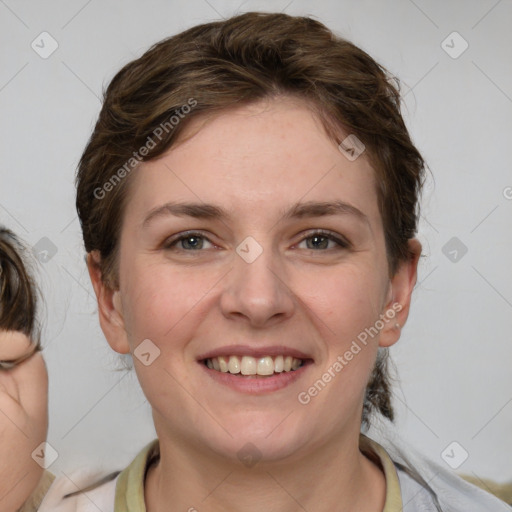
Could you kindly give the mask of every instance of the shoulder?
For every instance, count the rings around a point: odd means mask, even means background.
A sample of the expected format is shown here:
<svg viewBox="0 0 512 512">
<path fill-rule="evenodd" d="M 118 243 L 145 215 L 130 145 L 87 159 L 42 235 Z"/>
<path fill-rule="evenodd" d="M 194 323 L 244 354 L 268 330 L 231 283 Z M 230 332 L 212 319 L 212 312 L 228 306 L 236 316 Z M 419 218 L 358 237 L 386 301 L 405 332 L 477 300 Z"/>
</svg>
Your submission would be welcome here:
<svg viewBox="0 0 512 512">
<path fill-rule="evenodd" d="M 91 470 L 83 470 L 56 478 L 47 493 L 39 509 L 39 512 L 96 512 L 100 510 L 103 512 L 113 512 L 117 477 L 112 478 L 103 483 L 105 477 Z M 75 493 L 85 488 L 84 492 Z M 69 494 L 73 494 L 69 497 L 65 497 Z"/>
<path fill-rule="evenodd" d="M 402 512 L 438 512 L 435 501 L 431 493 L 412 476 L 408 473 L 407 469 L 394 461 L 384 447 L 372 439 L 361 434 L 360 439 L 360 448 L 364 454 L 379 465 L 384 474 L 386 481 L 386 498 L 383 512 L 393 512 L 398 510 Z"/>
<path fill-rule="evenodd" d="M 149 463 L 159 455 L 159 445 L 158 440 L 154 440 L 143 449 L 139 453 L 126 469 L 122 471 L 106 475 L 93 470 L 85 470 L 77 471 L 69 475 L 64 474 L 56 479 L 48 491 L 40 507 L 38 512 L 108 512 L 132 510 L 145 510 L 144 503 L 144 481 L 145 473 Z"/>
<path fill-rule="evenodd" d="M 403 503 L 403 512 L 429 511 L 456 512 L 504 512 L 512 509 L 503 501 L 464 480 L 457 475 L 446 471 L 436 465 L 432 464 L 427 468 L 428 464 L 411 469 L 400 463 L 394 462 L 399 481 Z"/>
<path fill-rule="evenodd" d="M 51 473 L 49 471 L 45 470 L 36 488 L 19 511 L 20 512 L 33 512 L 39 510 L 40 505 L 43 499 L 47 493 L 52 484 L 56 477 Z"/>
<path fill-rule="evenodd" d="M 430 491 L 423 484 L 419 482 L 403 467 L 395 463 L 396 472 L 399 480 L 401 495 L 403 503 L 403 512 L 428 511 L 432 511 L 437 512 L 438 510 L 435 500 L 435 495 Z"/>
<path fill-rule="evenodd" d="M 372 452 L 377 455 L 386 478 L 386 505 L 383 512 L 391 512 L 397 510 L 404 512 L 502 512 L 512 509 L 503 501 L 475 486 L 470 484 L 454 473 L 446 470 L 428 458 L 418 454 L 412 449 L 405 450 L 401 447 L 387 443 L 386 447 L 369 438 L 362 435 L 360 441 L 360 447 L 368 453 Z"/>
</svg>

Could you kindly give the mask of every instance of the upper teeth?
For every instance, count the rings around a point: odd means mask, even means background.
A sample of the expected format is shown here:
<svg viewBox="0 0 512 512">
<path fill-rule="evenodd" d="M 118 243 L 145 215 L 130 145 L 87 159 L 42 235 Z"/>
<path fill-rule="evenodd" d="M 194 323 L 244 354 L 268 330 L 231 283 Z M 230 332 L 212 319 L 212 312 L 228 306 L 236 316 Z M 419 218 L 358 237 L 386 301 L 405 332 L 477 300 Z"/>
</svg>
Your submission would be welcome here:
<svg viewBox="0 0 512 512">
<path fill-rule="evenodd" d="M 268 356 L 257 358 L 249 356 L 222 356 L 206 359 L 206 364 L 209 368 L 226 373 L 248 375 L 263 375 L 261 376 L 272 375 L 274 372 L 279 373 L 285 371 L 293 371 L 300 367 L 302 360 L 289 356 L 278 355 L 274 357 Z"/>
</svg>

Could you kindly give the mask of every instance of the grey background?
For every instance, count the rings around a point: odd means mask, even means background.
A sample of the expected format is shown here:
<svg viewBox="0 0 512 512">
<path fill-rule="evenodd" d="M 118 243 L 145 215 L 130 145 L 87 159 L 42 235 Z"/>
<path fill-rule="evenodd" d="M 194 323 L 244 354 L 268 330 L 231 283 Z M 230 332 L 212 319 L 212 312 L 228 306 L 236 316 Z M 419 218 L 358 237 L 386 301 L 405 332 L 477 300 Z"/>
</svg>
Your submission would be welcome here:
<svg viewBox="0 0 512 512">
<path fill-rule="evenodd" d="M 15 230 L 45 259 L 40 275 L 47 301 L 47 325 L 44 338 L 45 353 L 50 375 L 50 442 L 60 455 L 50 469 L 59 474 L 86 465 L 123 467 L 154 435 L 150 410 L 132 372 L 119 371 L 120 359 L 106 344 L 97 320 L 95 300 L 84 263 L 84 253 L 74 206 L 74 170 L 98 114 L 102 89 L 122 65 L 138 56 L 154 42 L 196 24 L 250 10 L 283 10 L 290 14 L 312 15 L 371 54 L 402 80 L 405 118 L 415 142 L 424 155 L 434 176 L 426 184 L 419 237 L 425 247 L 410 319 L 397 346 L 391 349 L 400 375 L 396 388 L 397 426 L 403 438 L 443 465 L 442 452 L 455 440 L 469 455 L 457 471 L 500 480 L 511 479 L 512 427 L 512 172 L 510 147 L 512 131 L 512 4 L 511 0 L 447 1 L 251 1 L 192 0 L 188 1 L 52 0 L 46 1 L 0 0 L 0 107 L 1 111 L 0 222 Z M 39 45 L 39 52 L 48 51 L 54 43 L 41 32 L 48 31 L 59 47 L 44 60 L 30 45 Z M 455 31 L 470 45 L 460 56 L 464 43 Z M 456 446 L 455 459 L 464 455 Z"/>
</svg>

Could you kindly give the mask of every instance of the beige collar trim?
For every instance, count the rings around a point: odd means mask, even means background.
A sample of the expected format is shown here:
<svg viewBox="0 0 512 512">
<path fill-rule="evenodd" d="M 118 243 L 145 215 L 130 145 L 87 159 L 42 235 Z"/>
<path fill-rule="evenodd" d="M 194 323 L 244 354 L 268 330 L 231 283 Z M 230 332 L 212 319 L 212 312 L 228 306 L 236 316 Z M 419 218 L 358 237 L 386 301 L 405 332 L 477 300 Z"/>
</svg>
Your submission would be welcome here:
<svg viewBox="0 0 512 512">
<path fill-rule="evenodd" d="M 153 441 L 142 450 L 128 467 L 119 475 L 116 488 L 114 512 L 146 512 L 144 496 L 144 482 L 148 467 L 159 454 L 159 444 L 158 439 Z M 363 434 L 360 434 L 360 450 L 367 456 L 380 465 L 385 475 L 386 483 L 386 499 L 383 512 L 394 512 L 402 509 L 402 503 L 399 479 L 393 462 L 383 447 Z"/>
</svg>

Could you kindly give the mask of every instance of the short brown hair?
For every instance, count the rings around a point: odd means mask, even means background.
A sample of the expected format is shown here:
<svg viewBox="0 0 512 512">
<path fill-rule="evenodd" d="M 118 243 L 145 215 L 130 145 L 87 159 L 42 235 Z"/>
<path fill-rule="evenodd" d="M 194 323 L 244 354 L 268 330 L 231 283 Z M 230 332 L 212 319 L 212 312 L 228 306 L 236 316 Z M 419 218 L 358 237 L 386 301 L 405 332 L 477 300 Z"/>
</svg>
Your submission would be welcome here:
<svg viewBox="0 0 512 512">
<path fill-rule="evenodd" d="M 121 222 L 129 189 L 130 177 L 126 163 L 131 161 L 138 148 L 147 147 L 150 138 L 154 144 L 139 161 L 150 161 L 169 149 L 192 119 L 261 100 L 286 95 L 301 98 L 318 114 L 328 135 L 339 145 L 342 137 L 353 133 L 364 145 L 377 177 L 379 207 L 383 221 L 390 274 L 395 272 L 400 261 L 410 258 L 408 242 L 417 233 L 418 197 L 423 183 L 424 160 L 411 141 L 400 111 L 399 82 L 360 48 L 334 34 L 321 23 L 308 17 L 297 17 L 279 13 L 250 12 L 225 20 L 196 26 L 156 44 L 141 57 L 128 64 L 115 75 L 104 95 L 104 102 L 96 126 L 79 163 L 77 179 L 77 205 L 86 251 L 98 250 L 101 256 L 102 280 L 112 288 L 118 288 L 117 255 Z M 385 357 L 379 357 L 380 371 L 372 376 L 365 409 L 377 407 L 388 419 L 393 417 L 386 377 Z M 155 131 L 192 100 L 195 106 L 156 142 Z"/>
<path fill-rule="evenodd" d="M 27 250 L 13 232 L 8 229 L 0 227 L 0 330 L 7 331 L 17 331 L 22 332 L 31 338 L 32 342 L 40 349 L 40 334 L 36 316 L 38 300 L 38 289 L 29 270 L 29 259 L 26 254 Z"/>
</svg>

